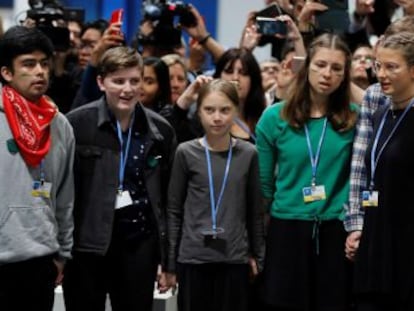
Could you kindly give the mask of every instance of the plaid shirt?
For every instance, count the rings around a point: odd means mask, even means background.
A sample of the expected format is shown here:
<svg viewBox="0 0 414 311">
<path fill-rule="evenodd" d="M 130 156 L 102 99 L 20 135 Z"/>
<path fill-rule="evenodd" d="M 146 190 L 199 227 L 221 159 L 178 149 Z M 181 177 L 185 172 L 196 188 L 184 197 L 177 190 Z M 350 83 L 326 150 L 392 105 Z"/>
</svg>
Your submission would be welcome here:
<svg viewBox="0 0 414 311">
<path fill-rule="evenodd" d="M 349 232 L 357 230 L 362 230 L 364 211 L 361 204 L 361 195 L 363 190 L 366 190 L 366 186 L 367 180 L 365 162 L 365 154 L 373 132 L 372 116 L 379 107 L 390 103 L 390 98 L 383 94 L 379 83 L 372 85 L 366 90 L 362 103 L 359 118 L 357 123 L 355 139 L 353 145 L 353 150 L 351 166 L 350 183 L 349 205 L 345 207 L 346 211 L 346 214 L 344 222 L 345 229 Z"/>
</svg>

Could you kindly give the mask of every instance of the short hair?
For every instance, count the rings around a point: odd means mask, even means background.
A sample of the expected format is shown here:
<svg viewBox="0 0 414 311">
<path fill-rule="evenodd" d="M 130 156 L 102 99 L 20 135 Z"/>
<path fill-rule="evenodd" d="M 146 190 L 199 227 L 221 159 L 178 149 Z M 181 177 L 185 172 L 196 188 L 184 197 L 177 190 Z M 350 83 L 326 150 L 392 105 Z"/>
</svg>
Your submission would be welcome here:
<svg viewBox="0 0 414 311">
<path fill-rule="evenodd" d="M 414 66 L 414 43 L 413 32 L 409 31 L 402 32 L 387 36 L 380 42 L 378 47 L 400 50 L 405 60 L 409 66 Z"/>
<path fill-rule="evenodd" d="M 94 29 L 100 32 L 101 34 L 101 36 L 104 32 L 109 26 L 109 22 L 103 19 L 98 19 L 93 21 L 85 23 L 82 28 L 81 34 L 81 38 L 83 36 L 85 32 L 89 29 Z"/>
<path fill-rule="evenodd" d="M 215 79 L 204 85 L 200 88 L 199 94 L 197 100 L 197 110 L 199 110 L 203 101 L 205 97 L 212 93 L 220 93 L 227 97 L 237 109 L 239 105 L 239 99 L 237 90 L 235 85 L 231 82 L 226 80 L 220 79 Z"/>
<path fill-rule="evenodd" d="M 5 66 L 12 69 L 13 60 L 20 55 L 32 53 L 36 51 L 41 51 L 49 58 L 53 57 L 54 48 L 50 39 L 42 32 L 36 28 L 32 28 L 21 26 L 15 26 L 8 29 L 0 40 L 0 68 Z"/>
<path fill-rule="evenodd" d="M 134 49 L 130 47 L 124 46 L 119 46 L 108 49 L 102 56 L 98 64 L 97 68 L 98 74 L 103 78 L 107 75 L 116 71 L 127 68 L 138 67 L 142 70 L 143 63 L 142 59 L 138 52 Z"/>
<path fill-rule="evenodd" d="M 161 57 L 161 58 L 166 64 L 169 67 L 173 65 L 177 64 L 181 65 L 185 73 L 186 76 L 187 72 L 187 67 L 182 57 L 177 54 L 168 54 Z"/>
<path fill-rule="evenodd" d="M 409 31 L 413 29 L 414 29 L 414 16 L 410 15 L 407 15 L 395 21 L 387 27 L 384 33 L 384 36 L 388 36 L 396 34 L 402 32 L 411 32 L 413 35 L 414 31 Z"/>
</svg>

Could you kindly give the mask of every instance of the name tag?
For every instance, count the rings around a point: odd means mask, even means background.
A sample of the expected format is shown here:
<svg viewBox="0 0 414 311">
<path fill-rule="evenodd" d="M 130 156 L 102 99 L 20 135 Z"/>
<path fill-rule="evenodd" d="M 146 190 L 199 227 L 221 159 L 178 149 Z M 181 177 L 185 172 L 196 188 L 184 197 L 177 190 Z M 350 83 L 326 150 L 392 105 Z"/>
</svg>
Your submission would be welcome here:
<svg viewBox="0 0 414 311">
<path fill-rule="evenodd" d="M 118 192 L 116 198 L 116 202 L 115 209 L 120 209 L 133 204 L 132 199 L 130 195 L 129 191 L 121 191 L 123 192 Z"/>
<path fill-rule="evenodd" d="M 50 198 L 52 183 L 48 182 L 36 181 L 34 181 L 32 187 L 31 195 L 34 197 L 37 197 Z"/>
<path fill-rule="evenodd" d="M 309 203 L 311 202 L 325 200 L 326 198 L 325 186 L 323 185 L 317 185 L 319 186 L 304 187 L 303 190 L 303 198 L 305 203 Z"/>
<path fill-rule="evenodd" d="M 363 191 L 362 194 L 362 206 L 365 207 L 377 207 L 378 205 L 378 198 L 379 194 L 378 191 Z"/>
</svg>

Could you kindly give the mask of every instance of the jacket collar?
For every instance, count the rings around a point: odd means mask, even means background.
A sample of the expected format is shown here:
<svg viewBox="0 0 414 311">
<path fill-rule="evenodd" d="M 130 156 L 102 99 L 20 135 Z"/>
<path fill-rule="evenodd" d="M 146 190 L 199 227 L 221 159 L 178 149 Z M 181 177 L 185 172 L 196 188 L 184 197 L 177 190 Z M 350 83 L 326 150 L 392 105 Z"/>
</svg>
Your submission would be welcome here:
<svg viewBox="0 0 414 311">
<path fill-rule="evenodd" d="M 140 103 L 137 103 L 135 110 L 135 115 L 134 128 L 135 128 L 148 133 L 149 138 L 160 141 L 164 141 L 164 137 L 161 133 L 156 125 L 153 121 L 153 117 L 149 114 L 153 113 L 146 108 Z M 109 110 L 104 96 L 98 100 L 98 115 L 97 126 L 100 127 L 107 123 L 112 123 L 111 115 Z"/>
</svg>

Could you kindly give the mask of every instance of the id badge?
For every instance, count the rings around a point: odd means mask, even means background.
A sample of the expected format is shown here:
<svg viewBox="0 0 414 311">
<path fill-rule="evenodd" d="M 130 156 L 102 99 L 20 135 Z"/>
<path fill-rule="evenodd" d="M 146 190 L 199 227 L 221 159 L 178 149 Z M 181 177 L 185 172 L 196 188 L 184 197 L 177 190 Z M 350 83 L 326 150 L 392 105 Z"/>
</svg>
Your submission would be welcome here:
<svg viewBox="0 0 414 311">
<path fill-rule="evenodd" d="M 326 198 L 326 194 L 324 185 L 317 185 L 319 186 L 304 187 L 303 190 L 303 198 L 305 203 L 308 203 L 316 201 L 325 200 Z"/>
<path fill-rule="evenodd" d="M 116 196 L 116 202 L 115 209 L 120 209 L 133 204 L 132 199 L 130 195 L 129 191 L 121 191 L 123 192 L 118 192 Z"/>
<path fill-rule="evenodd" d="M 379 194 L 378 191 L 363 191 L 362 194 L 362 206 L 365 207 L 377 207 L 378 205 L 378 198 Z"/>
<path fill-rule="evenodd" d="M 36 181 L 34 181 L 32 187 L 31 195 L 34 197 L 37 197 L 50 198 L 52 183 L 48 182 Z"/>
</svg>

